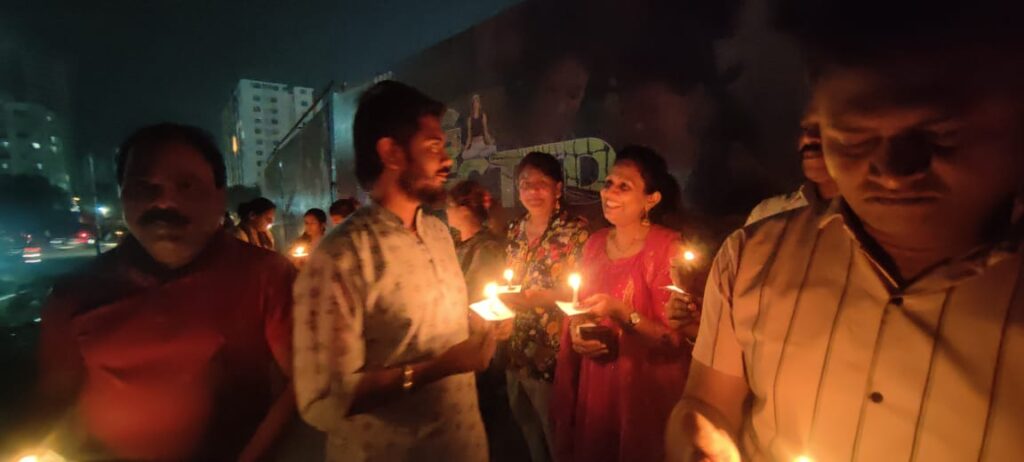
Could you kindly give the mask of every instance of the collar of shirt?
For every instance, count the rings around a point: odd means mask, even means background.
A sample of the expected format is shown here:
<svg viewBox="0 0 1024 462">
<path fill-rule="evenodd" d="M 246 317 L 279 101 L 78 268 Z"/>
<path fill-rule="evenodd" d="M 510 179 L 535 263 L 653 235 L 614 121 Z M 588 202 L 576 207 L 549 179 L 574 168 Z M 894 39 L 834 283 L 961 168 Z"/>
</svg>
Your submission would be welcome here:
<svg viewBox="0 0 1024 462">
<path fill-rule="evenodd" d="M 1024 235 L 1024 221 L 1021 213 L 1024 208 L 1024 202 L 1020 199 L 1015 200 L 1010 213 L 1009 221 L 996 238 L 975 248 L 962 256 L 954 258 L 936 267 L 914 280 L 905 283 L 905 287 L 900 287 L 899 278 L 894 277 L 880 262 L 873 245 L 866 245 L 866 236 L 860 230 L 859 219 L 848 205 L 840 196 L 829 203 L 819 221 L 819 229 L 823 230 L 831 226 L 841 226 L 844 232 L 857 243 L 879 273 L 885 277 L 893 290 L 902 292 L 944 290 L 983 273 L 987 269 L 1009 258 L 1016 256 L 1021 252 Z"/>
<path fill-rule="evenodd" d="M 404 223 L 399 216 L 376 201 L 372 201 L 369 207 L 374 216 L 382 222 L 400 228 L 405 229 Z M 414 225 L 413 230 L 419 230 L 421 221 L 422 221 L 423 207 L 421 206 L 416 209 L 413 223 Z"/>
</svg>

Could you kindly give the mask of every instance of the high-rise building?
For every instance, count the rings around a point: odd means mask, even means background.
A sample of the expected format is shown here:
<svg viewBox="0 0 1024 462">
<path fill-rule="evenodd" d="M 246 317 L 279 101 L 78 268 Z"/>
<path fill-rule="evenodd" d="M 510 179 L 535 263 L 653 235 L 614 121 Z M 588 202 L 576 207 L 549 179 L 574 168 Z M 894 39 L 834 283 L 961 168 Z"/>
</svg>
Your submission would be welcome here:
<svg viewBox="0 0 1024 462">
<path fill-rule="evenodd" d="M 222 114 L 224 152 L 226 157 L 229 185 L 263 186 L 263 171 L 271 154 L 282 139 L 313 103 L 313 90 L 309 88 L 245 79 L 241 79 Z"/>
<path fill-rule="evenodd" d="M 62 57 L 29 48 L 15 39 L 0 40 L 0 173 L 39 174 L 45 176 L 54 184 L 72 192 L 82 191 L 86 181 L 74 151 L 73 126 L 69 77 L 70 67 Z"/>
<path fill-rule="evenodd" d="M 32 174 L 46 177 L 51 183 L 68 191 L 71 187 L 65 153 L 67 142 L 65 137 L 67 130 L 64 124 L 51 109 L 36 103 L 0 101 L 0 174 Z"/>
<path fill-rule="evenodd" d="M 0 45 L 0 98 L 12 101 L 26 101 L 43 105 L 63 120 L 68 120 L 71 112 L 71 100 L 69 78 L 69 66 L 59 57 L 33 51 L 12 41 L 2 41 Z"/>
</svg>

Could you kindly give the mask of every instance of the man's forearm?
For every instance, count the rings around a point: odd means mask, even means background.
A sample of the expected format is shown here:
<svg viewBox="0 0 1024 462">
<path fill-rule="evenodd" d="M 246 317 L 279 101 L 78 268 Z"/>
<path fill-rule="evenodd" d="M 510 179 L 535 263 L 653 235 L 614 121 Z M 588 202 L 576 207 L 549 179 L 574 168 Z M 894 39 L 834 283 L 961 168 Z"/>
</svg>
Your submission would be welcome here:
<svg viewBox="0 0 1024 462">
<path fill-rule="evenodd" d="M 380 370 L 364 372 L 356 388 L 355 393 L 348 411 L 349 416 L 369 412 L 394 400 L 408 392 L 403 386 L 405 382 L 404 372 L 405 366 Z M 414 389 L 435 382 L 455 373 L 437 358 L 408 365 L 412 368 L 412 380 Z"/>
<path fill-rule="evenodd" d="M 667 462 L 691 462 L 707 460 L 726 461 L 739 460 L 737 433 L 724 415 L 712 406 L 698 399 L 684 397 L 676 406 L 669 417 L 666 427 L 665 444 Z M 709 422 L 714 429 L 706 427 Z"/>
<path fill-rule="evenodd" d="M 696 412 L 702 415 L 718 428 L 728 433 L 735 442 L 739 431 L 740 422 L 733 422 L 720 410 L 704 401 L 697 398 L 684 396 L 678 404 L 673 414 L 679 413 L 681 415 L 687 412 Z"/>
</svg>

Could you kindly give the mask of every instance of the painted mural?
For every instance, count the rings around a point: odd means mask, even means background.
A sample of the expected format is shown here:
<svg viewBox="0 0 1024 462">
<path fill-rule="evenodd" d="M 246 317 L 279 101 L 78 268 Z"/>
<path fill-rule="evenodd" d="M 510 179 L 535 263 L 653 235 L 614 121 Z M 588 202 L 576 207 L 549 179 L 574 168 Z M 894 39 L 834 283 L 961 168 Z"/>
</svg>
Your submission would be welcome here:
<svg viewBox="0 0 1024 462">
<path fill-rule="evenodd" d="M 805 92 L 797 52 L 767 27 L 767 0 L 527 0 L 449 39 L 423 50 L 379 76 L 412 84 L 450 107 L 441 122 L 448 136 L 447 150 L 456 163 L 457 179 L 475 179 L 486 185 L 512 214 L 518 206 L 512 172 L 520 157 L 533 150 L 553 153 L 564 162 L 570 206 L 592 207 L 616 150 L 633 143 L 651 147 L 667 159 L 671 172 L 681 184 L 688 214 L 725 229 L 733 229 L 760 199 L 794 188 L 799 181 L 799 163 L 793 147 Z M 328 156 L 315 172 L 317 180 L 294 182 L 294 197 L 306 191 L 307 199 L 291 199 L 293 204 L 321 202 L 325 208 L 333 198 L 360 195 L 353 173 L 351 125 L 359 95 L 375 78 L 356 85 L 336 84 L 327 95 L 322 123 Z M 303 164 L 281 154 L 285 174 Z M 306 144 L 304 157 L 315 158 L 320 148 Z M 329 184 L 330 193 L 311 191 Z"/>
</svg>

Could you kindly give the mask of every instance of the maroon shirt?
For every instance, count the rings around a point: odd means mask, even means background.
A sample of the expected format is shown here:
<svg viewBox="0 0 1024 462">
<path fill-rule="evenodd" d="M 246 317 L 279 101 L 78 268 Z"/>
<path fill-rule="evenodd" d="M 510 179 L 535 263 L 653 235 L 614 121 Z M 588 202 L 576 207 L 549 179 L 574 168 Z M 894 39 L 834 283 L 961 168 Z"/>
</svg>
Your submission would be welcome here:
<svg viewBox="0 0 1024 462">
<path fill-rule="evenodd" d="M 192 264 L 171 272 L 158 266 L 133 238 L 95 260 L 92 264 L 57 283 L 43 311 L 40 352 L 40 385 L 44 396 L 67 397 L 74 404 L 71 421 L 88 435 L 85 443 L 64 449 L 73 458 L 78 451 L 95 452 L 120 459 L 229 460 L 238 456 L 283 387 L 283 374 L 290 375 L 292 285 L 296 274 L 292 265 L 282 256 L 241 242 L 221 232 Z"/>
</svg>

